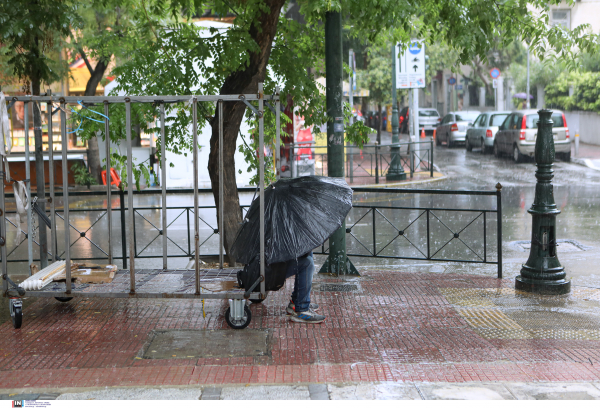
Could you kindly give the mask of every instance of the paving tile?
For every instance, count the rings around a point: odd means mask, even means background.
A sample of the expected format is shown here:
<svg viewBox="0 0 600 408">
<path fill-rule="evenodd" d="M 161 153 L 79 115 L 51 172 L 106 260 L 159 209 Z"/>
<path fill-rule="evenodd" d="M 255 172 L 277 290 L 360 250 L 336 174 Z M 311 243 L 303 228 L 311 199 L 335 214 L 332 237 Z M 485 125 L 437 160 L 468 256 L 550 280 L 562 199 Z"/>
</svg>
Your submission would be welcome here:
<svg viewBox="0 0 600 408">
<path fill-rule="evenodd" d="M 268 330 L 271 334 L 262 356 L 241 356 L 231 353 L 218 357 L 201 354 L 193 358 L 181 358 L 166 345 L 163 360 L 143 358 L 143 353 L 157 330 L 231 331 L 222 317 L 228 303 L 224 300 L 207 300 L 203 306 L 201 301 L 174 299 L 134 299 L 82 298 L 63 304 L 51 299 L 36 299 L 26 307 L 23 328 L 15 331 L 8 321 L 0 325 L 0 382 L 4 387 L 24 389 L 38 387 L 168 386 L 209 385 L 220 388 L 228 384 L 330 383 L 347 382 L 427 381 L 452 383 L 506 381 L 579 382 L 600 383 L 600 325 L 599 310 L 600 289 L 574 288 L 572 296 L 544 297 L 515 292 L 513 281 L 455 273 L 428 273 L 411 266 L 407 271 L 367 271 L 356 283 L 360 290 L 353 292 L 313 292 L 312 300 L 318 303 L 328 319 L 321 325 L 307 325 L 290 322 L 285 312 L 293 284 L 289 279 L 282 290 L 271 294 L 261 305 L 250 305 L 253 315 L 250 330 Z M 317 276 L 316 283 L 347 283 L 347 279 Z M 156 282 L 170 282 L 167 275 L 145 274 Z M 126 278 L 116 285 L 128 285 Z M 100 289 L 88 286 L 89 292 Z"/>
<path fill-rule="evenodd" d="M 417 389 L 414 385 L 388 382 L 373 384 L 346 384 L 342 385 L 328 384 L 329 396 L 331 400 L 421 400 L 421 397 Z"/>
<path fill-rule="evenodd" d="M 417 384 L 417 387 L 424 399 L 429 400 L 514 400 L 515 398 L 507 388 L 503 384 L 485 383 L 465 383 L 461 384 Z"/>
<path fill-rule="evenodd" d="M 311 399 L 307 386 L 256 386 L 254 387 L 239 388 L 237 387 L 223 387 L 221 394 L 221 400 L 278 400 L 282 399 L 305 400 Z"/>
<path fill-rule="evenodd" d="M 515 397 L 520 400 L 593 400 L 600 399 L 600 389 L 591 384 L 581 383 L 576 384 L 568 383 L 514 383 L 505 385 Z"/>
<path fill-rule="evenodd" d="M 329 395 L 328 391 L 327 386 L 326 384 L 309 384 L 308 387 L 310 398 L 312 400 L 329 400 Z"/>
</svg>

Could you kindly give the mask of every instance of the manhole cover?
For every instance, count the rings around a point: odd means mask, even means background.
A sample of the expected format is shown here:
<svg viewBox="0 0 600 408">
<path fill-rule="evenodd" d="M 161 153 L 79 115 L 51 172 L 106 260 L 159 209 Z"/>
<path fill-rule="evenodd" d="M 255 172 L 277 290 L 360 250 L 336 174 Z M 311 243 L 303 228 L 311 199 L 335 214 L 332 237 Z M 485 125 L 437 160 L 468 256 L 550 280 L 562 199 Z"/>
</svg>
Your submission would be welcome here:
<svg viewBox="0 0 600 408">
<path fill-rule="evenodd" d="M 265 330 L 253 330 L 247 329 L 242 331 L 230 330 L 167 330 L 155 331 L 154 337 L 144 352 L 143 358 L 152 359 L 193 358 L 212 357 L 221 358 L 259 356 L 268 355 L 268 344 L 269 332 Z"/>
<path fill-rule="evenodd" d="M 557 239 L 557 251 L 559 254 L 562 253 L 577 252 L 586 251 L 592 248 L 583 244 L 582 244 L 575 240 L 571 239 Z M 531 241 L 522 240 L 524 241 L 514 241 L 509 244 L 515 248 L 523 252 L 529 252 L 531 248 Z"/>
<path fill-rule="evenodd" d="M 321 284 L 320 289 L 320 291 L 327 292 L 346 292 L 357 291 L 358 289 L 357 285 L 343 284 Z"/>
</svg>

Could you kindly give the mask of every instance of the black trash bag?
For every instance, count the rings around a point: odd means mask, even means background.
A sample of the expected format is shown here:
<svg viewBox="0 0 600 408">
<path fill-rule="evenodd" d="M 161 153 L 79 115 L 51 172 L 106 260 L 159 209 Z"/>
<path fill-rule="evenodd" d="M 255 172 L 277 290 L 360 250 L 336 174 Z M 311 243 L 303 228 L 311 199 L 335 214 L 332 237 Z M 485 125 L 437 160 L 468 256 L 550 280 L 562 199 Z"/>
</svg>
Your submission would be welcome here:
<svg viewBox="0 0 600 408">
<path fill-rule="evenodd" d="M 281 262 L 265 266 L 265 289 L 268 291 L 277 291 L 283 287 L 286 279 L 286 262 Z M 245 265 L 243 270 L 238 271 L 237 276 L 238 283 L 240 287 L 246 290 L 252 286 L 260 276 L 260 258 L 258 254 L 249 264 Z M 253 292 L 260 292 L 260 283 L 254 288 Z"/>
</svg>

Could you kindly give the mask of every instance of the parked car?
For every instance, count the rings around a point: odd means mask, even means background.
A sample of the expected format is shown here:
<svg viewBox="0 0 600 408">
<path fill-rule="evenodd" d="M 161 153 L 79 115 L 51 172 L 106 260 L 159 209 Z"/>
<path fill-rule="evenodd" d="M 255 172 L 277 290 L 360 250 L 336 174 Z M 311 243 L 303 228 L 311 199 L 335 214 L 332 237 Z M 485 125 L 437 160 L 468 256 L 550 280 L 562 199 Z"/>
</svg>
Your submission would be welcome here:
<svg viewBox="0 0 600 408">
<path fill-rule="evenodd" d="M 365 118 L 364 117 L 362 111 L 356 109 L 352 109 L 352 112 L 354 123 L 358 121 L 365 122 Z"/>
<path fill-rule="evenodd" d="M 472 151 L 473 147 L 480 147 L 482 153 L 488 153 L 492 151 L 496 133 L 501 125 L 511 112 L 509 111 L 493 111 L 491 112 L 485 112 L 479 115 L 475 121 L 472 127 L 468 128 L 465 141 L 466 149 L 468 151 Z"/>
<path fill-rule="evenodd" d="M 496 135 L 493 147 L 494 154 L 497 158 L 503 154 L 510 154 L 516 162 L 522 162 L 525 157 L 533 157 L 534 153 L 537 134 L 537 121 L 540 119 L 536 109 L 531 109 L 527 110 L 521 110 L 512 112 L 505 120 L 500 127 Z M 558 157 L 565 161 L 570 161 L 571 155 L 571 149 L 569 133 L 564 113 L 562 111 L 554 110 L 551 118 L 553 122 L 553 126 L 552 130 L 556 155 Z"/>
<path fill-rule="evenodd" d="M 452 147 L 456 144 L 465 142 L 467 128 L 473 124 L 481 112 L 477 111 L 460 111 L 456 112 L 451 112 L 444 116 L 436 132 L 436 145 L 440 145 L 444 142 L 446 142 L 448 147 Z"/>
<path fill-rule="evenodd" d="M 419 129 L 425 129 L 426 135 L 433 135 L 433 132 L 439 122 L 440 116 L 436 109 L 430 108 L 419 108 L 419 117 L 418 121 L 419 125 Z M 400 111 L 399 116 L 399 132 L 405 134 L 409 134 L 409 129 L 408 129 L 410 117 L 410 110 L 407 106 Z"/>
</svg>

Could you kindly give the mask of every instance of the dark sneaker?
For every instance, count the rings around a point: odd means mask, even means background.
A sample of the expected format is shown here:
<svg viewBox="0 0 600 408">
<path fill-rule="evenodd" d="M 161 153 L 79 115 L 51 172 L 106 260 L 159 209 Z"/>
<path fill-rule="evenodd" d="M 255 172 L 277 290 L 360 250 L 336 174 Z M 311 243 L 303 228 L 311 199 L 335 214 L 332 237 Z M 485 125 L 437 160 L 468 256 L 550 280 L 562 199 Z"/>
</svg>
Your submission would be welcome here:
<svg viewBox="0 0 600 408">
<path fill-rule="evenodd" d="M 315 324 L 322 323 L 326 318 L 325 316 L 319 315 L 313 312 L 309 311 L 304 311 L 306 312 L 301 312 L 290 316 L 290 320 L 294 322 L 306 323 L 310 323 Z"/>
<path fill-rule="evenodd" d="M 286 313 L 289 315 L 294 315 L 296 314 L 295 310 L 295 306 L 293 302 L 290 302 L 287 307 L 286 309 Z M 320 305 L 312 303 L 309 306 L 309 310 L 312 312 L 314 312 L 318 310 Z"/>
</svg>

